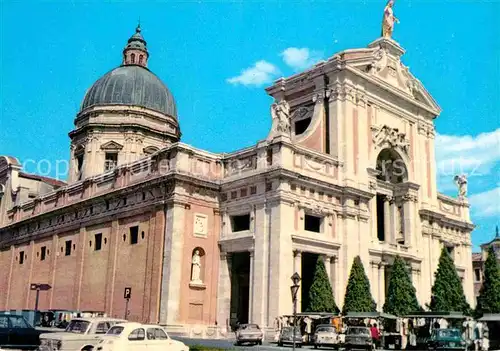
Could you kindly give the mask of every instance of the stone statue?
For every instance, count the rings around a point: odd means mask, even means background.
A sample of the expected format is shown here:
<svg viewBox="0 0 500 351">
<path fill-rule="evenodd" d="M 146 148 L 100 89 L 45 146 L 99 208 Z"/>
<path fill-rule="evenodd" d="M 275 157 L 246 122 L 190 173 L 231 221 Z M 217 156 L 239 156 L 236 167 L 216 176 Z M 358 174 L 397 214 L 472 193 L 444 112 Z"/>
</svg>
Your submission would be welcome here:
<svg viewBox="0 0 500 351">
<path fill-rule="evenodd" d="M 195 251 L 192 258 L 192 264 L 191 281 L 197 283 L 201 283 L 201 278 L 200 280 L 201 272 L 201 258 L 199 252 L 199 250 L 195 250 Z"/>
<path fill-rule="evenodd" d="M 386 5 L 384 11 L 383 19 L 382 24 L 382 36 L 385 38 L 391 38 L 393 33 L 394 25 L 395 23 L 399 23 L 399 20 L 395 17 L 393 12 L 394 0 L 389 0 Z"/>
<path fill-rule="evenodd" d="M 458 197 L 461 198 L 465 198 L 467 195 L 467 179 L 465 175 L 457 175 L 453 178 L 456 183 L 458 187 Z"/>
<path fill-rule="evenodd" d="M 276 102 L 271 105 L 271 113 L 273 122 L 272 131 L 273 136 L 276 135 L 289 135 L 291 130 L 290 125 L 290 106 L 287 101 L 283 100 L 277 103 Z"/>
</svg>

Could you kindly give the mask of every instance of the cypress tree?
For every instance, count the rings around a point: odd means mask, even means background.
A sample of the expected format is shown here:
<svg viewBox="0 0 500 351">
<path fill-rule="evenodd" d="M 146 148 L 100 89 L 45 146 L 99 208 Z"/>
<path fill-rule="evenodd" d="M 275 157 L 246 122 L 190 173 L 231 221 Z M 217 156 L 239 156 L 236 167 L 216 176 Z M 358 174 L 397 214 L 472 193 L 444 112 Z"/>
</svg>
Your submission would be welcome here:
<svg viewBox="0 0 500 351">
<path fill-rule="evenodd" d="M 370 284 L 365 272 L 364 267 L 359 256 L 356 256 L 353 261 L 347 286 L 344 301 L 344 305 L 342 311 L 343 315 L 349 312 L 376 312 L 376 304 L 371 294 Z"/>
<path fill-rule="evenodd" d="M 441 252 L 437 271 L 435 273 L 435 280 L 432 291 L 431 301 L 429 305 L 430 310 L 434 312 L 453 312 L 451 311 L 461 312 L 467 315 L 471 313 L 470 307 L 466 300 L 463 289 L 462 283 L 457 273 L 455 265 L 447 249 L 444 247 Z"/>
<path fill-rule="evenodd" d="M 482 287 L 481 287 L 476 308 L 476 315 L 479 317 L 486 313 L 500 313 L 500 266 L 497 260 L 494 248 L 491 245 L 488 250 L 487 258 L 485 262 L 484 275 L 484 279 Z"/>
<path fill-rule="evenodd" d="M 402 316 L 407 315 L 411 312 L 421 310 L 416 295 L 416 291 L 413 285 L 404 260 L 398 256 L 396 256 L 393 263 L 392 270 L 389 282 L 388 293 L 383 307 L 383 311 L 397 316 Z"/>
<path fill-rule="evenodd" d="M 335 302 L 332 290 L 323 260 L 319 256 L 316 263 L 316 264 L 313 282 L 309 290 L 309 302 L 305 312 L 319 312 L 338 313 L 339 310 Z"/>
</svg>

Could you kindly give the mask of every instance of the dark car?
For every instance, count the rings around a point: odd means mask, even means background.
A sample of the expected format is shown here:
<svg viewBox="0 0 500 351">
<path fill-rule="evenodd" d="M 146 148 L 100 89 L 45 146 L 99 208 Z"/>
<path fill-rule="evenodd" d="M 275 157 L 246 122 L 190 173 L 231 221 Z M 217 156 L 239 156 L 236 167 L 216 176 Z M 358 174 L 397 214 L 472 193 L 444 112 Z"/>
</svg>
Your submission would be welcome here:
<svg viewBox="0 0 500 351">
<path fill-rule="evenodd" d="M 358 349 L 370 350 L 374 348 L 374 346 L 369 328 L 365 327 L 348 327 L 345 338 L 345 349 L 349 351 L 349 350 Z"/>
<path fill-rule="evenodd" d="M 13 349 L 34 350 L 38 348 L 40 344 L 39 336 L 41 332 L 32 327 L 23 316 L 6 314 L 0 314 L 0 349 Z"/>
<path fill-rule="evenodd" d="M 462 337 L 460 329 L 434 329 L 427 343 L 428 350 L 466 350 L 466 344 Z"/>
<path fill-rule="evenodd" d="M 278 346 L 288 345 L 292 345 L 295 343 L 296 346 L 300 348 L 302 347 L 302 342 L 303 342 L 300 328 L 299 327 L 295 327 L 295 340 L 294 338 L 293 331 L 293 327 L 288 326 L 290 327 L 284 327 L 281 332 L 279 337 Z"/>
</svg>

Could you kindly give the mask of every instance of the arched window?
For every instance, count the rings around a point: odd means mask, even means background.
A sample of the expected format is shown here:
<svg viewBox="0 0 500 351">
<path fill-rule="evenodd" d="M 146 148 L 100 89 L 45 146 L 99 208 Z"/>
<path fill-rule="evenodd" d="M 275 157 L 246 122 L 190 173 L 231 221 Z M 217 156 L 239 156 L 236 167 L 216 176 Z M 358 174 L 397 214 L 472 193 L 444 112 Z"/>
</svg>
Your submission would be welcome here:
<svg viewBox="0 0 500 351">
<path fill-rule="evenodd" d="M 139 58 L 139 62 L 138 62 L 141 66 L 143 63 L 143 55 L 140 55 Z"/>
<path fill-rule="evenodd" d="M 203 284 L 203 280 L 206 278 L 204 273 L 205 269 L 205 252 L 201 247 L 197 247 L 192 251 L 191 262 L 191 275 L 190 280 L 192 284 Z"/>
<path fill-rule="evenodd" d="M 407 168 L 405 163 L 401 157 L 398 152 L 393 149 L 383 149 L 379 154 L 377 160 L 376 168 L 378 172 L 377 178 L 384 181 L 389 182 L 393 184 L 397 184 L 402 183 L 408 181 L 408 175 Z"/>
<path fill-rule="evenodd" d="M 131 55 L 131 63 L 135 63 L 135 55 L 133 52 Z"/>
</svg>

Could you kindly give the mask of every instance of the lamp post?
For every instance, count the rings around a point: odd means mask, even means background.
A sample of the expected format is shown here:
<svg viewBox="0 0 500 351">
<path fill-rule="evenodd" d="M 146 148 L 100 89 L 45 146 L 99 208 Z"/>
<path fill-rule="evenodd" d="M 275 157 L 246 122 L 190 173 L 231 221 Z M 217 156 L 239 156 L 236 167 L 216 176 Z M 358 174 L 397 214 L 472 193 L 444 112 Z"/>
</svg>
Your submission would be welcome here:
<svg viewBox="0 0 500 351">
<path fill-rule="evenodd" d="M 292 346 L 293 345 L 292 349 L 295 350 L 296 326 L 297 301 L 297 293 L 300 286 L 299 284 L 301 280 L 301 279 L 300 275 L 296 272 L 292 275 L 291 279 L 293 283 L 294 284 L 290 287 L 292 296 L 293 306 L 293 342 Z"/>
</svg>

